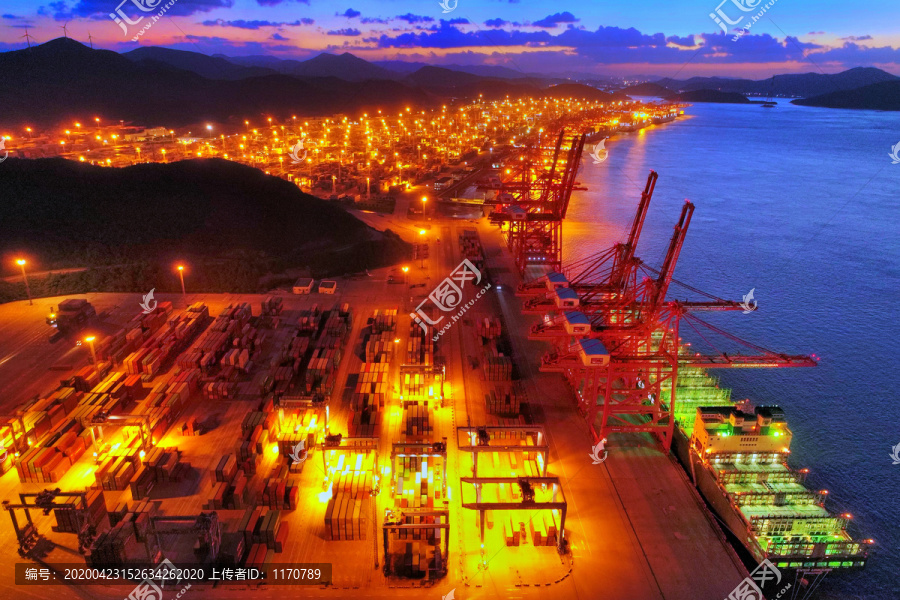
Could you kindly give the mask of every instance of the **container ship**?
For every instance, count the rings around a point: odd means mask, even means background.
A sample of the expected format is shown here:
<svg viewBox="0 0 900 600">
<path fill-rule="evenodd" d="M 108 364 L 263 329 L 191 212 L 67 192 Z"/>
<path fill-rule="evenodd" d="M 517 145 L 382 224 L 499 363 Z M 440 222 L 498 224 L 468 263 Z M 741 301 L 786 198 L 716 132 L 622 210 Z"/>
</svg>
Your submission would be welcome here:
<svg viewBox="0 0 900 600">
<path fill-rule="evenodd" d="M 682 367 L 677 381 L 675 409 L 676 425 L 673 448 L 696 486 L 722 522 L 759 564 L 768 558 L 776 567 L 791 569 L 852 569 L 865 567 L 872 540 L 854 540 L 846 529 L 852 515 L 833 513 L 826 508 L 827 490 L 812 491 L 804 485 L 808 469 L 795 470 L 788 465 L 792 435 L 782 409 L 777 406 L 752 406 L 748 403 L 735 403 L 730 400 L 731 390 L 718 386 L 718 381 L 701 368 Z M 662 393 L 662 402 L 669 403 L 670 393 Z"/>
<path fill-rule="evenodd" d="M 827 490 L 813 491 L 804 486 L 808 469 L 796 470 L 788 465 L 792 433 L 779 406 L 752 406 L 731 401 L 731 390 L 724 388 L 703 368 L 692 366 L 693 350 L 678 340 L 679 362 L 673 400 L 670 380 L 659 387 L 658 403 L 663 414 L 672 414 L 675 421 L 671 443 L 674 451 L 709 506 L 757 564 L 767 560 L 780 569 L 822 573 L 835 569 L 864 568 L 872 540 L 857 541 L 846 531 L 851 515 L 831 513 L 825 506 Z M 585 289 L 560 272 L 550 272 L 540 278 L 548 293 L 545 300 L 526 301 L 523 310 L 539 311 L 541 307 L 561 315 L 545 314 L 543 321 L 532 328 L 531 340 L 563 335 L 573 355 L 567 356 L 551 353 L 545 356 L 541 369 L 549 371 L 554 364 L 569 376 L 582 409 L 595 403 L 589 393 L 590 379 L 578 379 L 589 369 L 609 369 L 610 353 L 602 341 L 590 333 L 598 331 L 597 314 L 581 313 L 579 290 Z M 655 379 L 637 380 L 647 407 L 657 401 L 654 393 L 647 394 Z M 520 295 L 532 295 L 535 284 L 526 284 L 520 288 Z M 655 334 L 651 343 L 654 352 L 659 352 L 660 338 Z M 651 422 L 644 428 L 636 424 L 633 431 L 653 431 Z M 622 386 L 613 393 L 624 396 Z M 587 407 L 589 423 L 594 419 Z M 609 431 L 623 431 L 620 426 Z"/>
</svg>

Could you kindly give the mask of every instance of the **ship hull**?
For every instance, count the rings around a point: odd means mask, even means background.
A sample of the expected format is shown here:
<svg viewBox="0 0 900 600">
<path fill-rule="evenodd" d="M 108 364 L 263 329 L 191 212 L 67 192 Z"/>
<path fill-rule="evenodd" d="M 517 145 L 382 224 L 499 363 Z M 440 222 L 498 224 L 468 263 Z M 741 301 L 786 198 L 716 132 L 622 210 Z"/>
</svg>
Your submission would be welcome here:
<svg viewBox="0 0 900 600">
<path fill-rule="evenodd" d="M 705 466 L 696 451 L 692 449 L 688 438 L 680 428 L 676 426 L 673 438 L 672 448 L 677 458 L 709 507 L 719 519 L 720 524 L 724 524 L 724 530 L 749 570 L 754 568 L 767 558 L 778 565 L 781 571 L 792 572 L 796 569 L 785 566 L 785 561 L 791 562 L 793 566 L 802 564 L 804 569 L 821 569 L 826 567 L 822 562 L 825 556 L 769 558 L 756 541 L 743 517 L 719 485 L 713 472 Z M 842 570 L 856 570 L 864 567 L 866 559 L 851 564 L 846 562 L 841 566 Z"/>
<path fill-rule="evenodd" d="M 686 470 L 688 475 L 707 503 L 727 529 L 752 557 L 757 565 L 766 558 L 757 544 L 753 540 L 746 523 L 738 512 L 732 505 L 725 493 L 718 485 L 714 475 L 703 464 L 700 458 L 695 451 L 691 449 L 689 440 L 681 429 L 676 426 L 672 446 L 678 459 Z"/>
</svg>

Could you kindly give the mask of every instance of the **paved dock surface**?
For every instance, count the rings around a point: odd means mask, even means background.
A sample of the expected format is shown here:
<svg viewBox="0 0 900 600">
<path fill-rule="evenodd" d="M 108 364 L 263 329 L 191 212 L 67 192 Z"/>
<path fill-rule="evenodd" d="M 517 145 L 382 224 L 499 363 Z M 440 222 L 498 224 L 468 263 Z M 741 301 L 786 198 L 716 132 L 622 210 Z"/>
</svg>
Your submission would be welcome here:
<svg viewBox="0 0 900 600">
<path fill-rule="evenodd" d="M 278 562 L 333 562 L 336 583 L 332 588 L 271 586 L 251 590 L 243 584 L 196 585 L 181 598 L 208 596 L 226 598 L 280 598 L 301 594 L 310 598 L 442 598 L 453 589 L 458 600 L 481 598 L 576 598 L 614 600 L 723 600 L 746 574 L 723 539 L 679 466 L 646 435 L 611 437 L 608 460 L 596 466 L 589 457 L 592 442 L 561 375 L 540 373 L 537 368 L 547 345 L 527 340 L 528 330 L 537 317 L 519 312 L 521 300 L 514 295 L 517 276 L 497 230 L 482 220 L 476 225 L 465 220 L 428 222 L 429 261 L 411 263 L 410 284 L 425 283 L 414 289 L 386 283 L 390 268 L 372 272 L 372 277 L 340 282 L 337 296 L 285 296 L 285 310 L 298 310 L 316 303 L 327 309 L 335 302 L 350 302 L 355 317 L 348 344 L 356 349 L 365 320 L 375 308 L 398 307 L 400 348 L 405 348 L 409 321 L 405 315 L 461 262 L 457 238 L 462 229 L 478 227 L 487 256 L 487 267 L 504 281 L 503 291 L 490 291 L 471 308 L 471 315 L 501 315 L 511 337 L 513 354 L 538 422 L 546 427 L 550 453 L 548 474 L 561 478 L 568 503 L 566 527 L 571 554 L 561 558 L 553 547 L 512 547 L 488 543 L 482 560 L 474 513 L 460 508 L 459 477 L 469 475 L 455 447 L 455 427 L 485 423 L 484 381 L 467 359 L 478 354 L 472 323 L 457 322 L 441 339 L 439 353 L 446 357 L 451 393 L 447 407 L 438 411 L 434 438 L 449 437 L 448 470 L 451 495 L 450 574 L 429 588 L 415 582 L 386 579 L 375 565 L 380 551 L 380 533 L 358 542 L 324 541 L 318 465 L 315 453 L 301 476 L 302 492 L 298 510 L 283 513 L 291 528 L 291 540 Z M 51 391 L 58 382 L 88 362 L 89 350 L 69 339 L 50 344 L 44 315 L 57 298 L 0 305 L 0 410 L 7 413 L 26 398 Z M 202 468 L 214 468 L 220 456 L 233 451 L 246 405 L 240 401 L 212 403 L 204 400 L 190 409 L 218 424 L 208 435 L 176 440 L 187 460 L 199 468 L 194 495 L 167 499 L 167 514 L 197 514 L 212 483 Z M 126 598 L 131 586 L 26 588 L 13 586 L 12 566 L 16 559 L 14 533 L 6 515 L 1 515 L 0 595 L 21 598 Z M 115 329 L 138 312 L 139 294 L 87 294 L 103 317 L 103 328 Z M 250 301 L 258 314 L 260 295 L 158 294 L 158 300 L 174 300 L 177 309 L 199 299 L 207 303 L 213 316 L 230 303 Z M 14 470 L 0 478 L 0 499 L 14 498 L 17 491 L 37 491 L 47 484 L 20 484 Z M 419 228 L 399 217 L 363 215 L 380 228 L 391 227 L 410 240 Z M 384 460 L 392 438 L 399 436 L 400 416 L 388 410 L 380 451 Z M 340 366 L 335 399 L 359 364 L 359 358 L 348 351 Z M 77 562 L 69 534 L 69 548 L 56 549 L 48 559 L 61 563 L 66 556 Z M 345 398 L 332 402 L 335 428 L 346 418 Z M 83 476 L 73 467 L 59 487 L 74 486 Z M 382 515 L 387 498 L 382 492 L 374 512 Z M 166 593 L 165 600 L 174 598 L 179 588 Z M 407 203 L 398 202 L 398 214 Z"/>
</svg>

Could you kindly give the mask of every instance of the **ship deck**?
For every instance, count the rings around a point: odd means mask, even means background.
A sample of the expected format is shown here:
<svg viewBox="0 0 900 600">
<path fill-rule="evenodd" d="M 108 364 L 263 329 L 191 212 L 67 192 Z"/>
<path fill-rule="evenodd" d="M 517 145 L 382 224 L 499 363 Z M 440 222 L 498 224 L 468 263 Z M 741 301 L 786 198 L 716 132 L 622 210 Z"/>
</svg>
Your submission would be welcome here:
<svg viewBox="0 0 900 600">
<path fill-rule="evenodd" d="M 724 487 L 729 494 L 755 494 L 778 493 L 792 493 L 811 492 L 800 483 L 794 482 L 789 483 L 781 482 L 767 483 L 737 484 L 728 484 Z"/>
<path fill-rule="evenodd" d="M 756 517 L 761 518 L 829 518 L 834 516 L 821 506 L 814 504 L 790 504 L 781 506 L 772 505 L 750 506 L 741 506 L 741 512 L 749 519 Z"/>
</svg>

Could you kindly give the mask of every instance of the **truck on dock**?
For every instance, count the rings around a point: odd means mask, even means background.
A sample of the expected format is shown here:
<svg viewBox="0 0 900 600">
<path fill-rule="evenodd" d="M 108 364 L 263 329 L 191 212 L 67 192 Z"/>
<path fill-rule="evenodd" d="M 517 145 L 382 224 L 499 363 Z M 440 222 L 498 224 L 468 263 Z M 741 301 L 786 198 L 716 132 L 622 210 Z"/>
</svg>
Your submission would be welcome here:
<svg viewBox="0 0 900 600">
<path fill-rule="evenodd" d="M 47 324 L 58 329 L 61 333 L 65 334 L 78 331 L 87 324 L 90 320 L 96 316 L 96 312 L 93 306 L 85 299 L 67 299 L 59 303 L 58 311 L 52 308 L 46 319 Z"/>
</svg>

